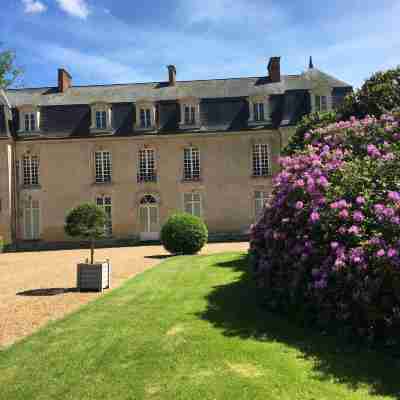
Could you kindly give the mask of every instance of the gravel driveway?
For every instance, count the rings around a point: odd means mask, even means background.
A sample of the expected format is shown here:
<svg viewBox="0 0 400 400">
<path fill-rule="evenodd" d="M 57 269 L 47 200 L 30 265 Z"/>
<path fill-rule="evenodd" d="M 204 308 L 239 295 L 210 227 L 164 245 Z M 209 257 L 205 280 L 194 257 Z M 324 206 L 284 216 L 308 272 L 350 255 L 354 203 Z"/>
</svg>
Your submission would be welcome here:
<svg viewBox="0 0 400 400">
<path fill-rule="evenodd" d="M 34 252 L 8 253 L 0 255 L 0 347 L 9 345 L 25 336 L 30 334 L 50 320 L 58 319 L 100 295 L 99 293 L 80 293 L 75 290 L 76 282 L 76 264 L 89 256 L 89 250 L 78 250 Z M 159 263 L 163 255 L 167 254 L 162 246 L 141 246 L 135 247 L 97 249 L 95 255 L 98 260 L 110 258 L 112 265 L 112 285 L 114 289 L 127 279 Z M 207 245 L 200 253 L 207 254 L 228 251 L 245 251 L 249 248 L 247 242 L 239 243 L 219 243 Z"/>
</svg>

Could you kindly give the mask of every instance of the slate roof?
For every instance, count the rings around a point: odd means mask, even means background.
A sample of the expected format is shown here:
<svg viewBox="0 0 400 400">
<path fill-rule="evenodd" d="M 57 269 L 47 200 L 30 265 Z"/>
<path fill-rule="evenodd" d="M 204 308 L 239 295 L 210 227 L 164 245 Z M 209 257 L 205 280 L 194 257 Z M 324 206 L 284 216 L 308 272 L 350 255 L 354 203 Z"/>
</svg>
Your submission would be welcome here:
<svg viewBox="0 0 400 400">
<path fill-rule="evenodd" d="M 18 106 L 26 104 L 32 104 L 40 106 L 88 104 L 99 102 L 117 103 L 132 102 L 145 98 L 157 101 L 172 100 L 193 96 L 202 99 L 236 97 L 245 97 L 260 94 L 282 94 L 289 90 L 310 90 L 315 79 L 323 80 L 328 85 L 332 87 L 352 87 L 350 85 L 322 72 L 317 69 L 311 69 L 300 75 L 282 75 L 280 82 L 272 83 L 265 77 L 254 77 L 185 81 L 177 81 L 176 86 L 171 87 L 165 82 L 101 85 L 79 86 L 73 86 L 64 93 L 58 93 L 57 88 L 51 87 L 24 89 L 12 89 L 6 91 L 8 99 L 13 106 Z"/>
<path fill-rule="evenodd" d="M 1 123 L 10 112 L 11 106 L 13 118 L 9 130 L 16 138 L 19 125 L 19 115 L 17 108 L 23 105 L 32 105 L 39 106 L 41 111 L 40 132 L 24 139 L 45 138 L 80 137 L 93 136 L 90 129 L 91 104 L 99 102 L 109 103 L 112 107 L 112 134 L 118 136 L 140 135 L 147 134 L 142 131 L 135 131 L 136 102 L 143 99 L 155 101 L 157 105 L 157 130 L 158 134 L 182 131 L 179 126 L 180 115 L 179 98 L 194 97 L 200 99 L 200 133 L 206 131 L 219 131 L 253 129 L 248 125 L 249 109 L 248 96 L 270 95 L 268 110 L 272 121 L 254 129 L 293 125 L 297 123 L 301 117 L 311 111 L 310 89 L 323 85 L 333 88 L 333 100 L 335 105 L 340 103 L 347 92 L 351 90 L 351 86 L 314 68 L 299 75 L 281 75 L 281 82 L 271 82 L 268 77 L 253 77 L 184 81 L 177 81 L 175 86 L 169 86 L 167 82 L 78 86 L 72 86 L 61 94 L 56 87 L 13 89 L 6 90 L 3 102 L 0 95 L 0 136 L 6 136 L 6 123 Z"/>
</svg>

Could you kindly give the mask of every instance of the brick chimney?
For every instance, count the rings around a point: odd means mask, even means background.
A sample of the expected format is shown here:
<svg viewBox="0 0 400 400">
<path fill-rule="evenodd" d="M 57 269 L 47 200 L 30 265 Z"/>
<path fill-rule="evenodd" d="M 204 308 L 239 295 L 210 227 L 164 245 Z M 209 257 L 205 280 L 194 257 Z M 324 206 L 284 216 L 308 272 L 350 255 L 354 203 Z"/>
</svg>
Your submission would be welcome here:
<svg viewBox="0 0 400 400">
<path fill-rule="evenodd" d="M 169 86 L 175 86 L 176 84 L 176 67 L 173 65 L 168 65 L 169 81 Z"/>
<path fill-rule="evenodd" d="M 271 57 L 268 64 L 268 74 L 270 82 L 280 82 L 281 78 L 280 67 L 280 57 Z"/>
<path fill-rule="evenodd" d="M 72 78 L 71 76 L 65 69 L 61 68 L 59 69 L 58 70 L 58 91 L 61 93 L 65 92 L 67 89 L 71 87 L 72 83 Z"/>
</svg>

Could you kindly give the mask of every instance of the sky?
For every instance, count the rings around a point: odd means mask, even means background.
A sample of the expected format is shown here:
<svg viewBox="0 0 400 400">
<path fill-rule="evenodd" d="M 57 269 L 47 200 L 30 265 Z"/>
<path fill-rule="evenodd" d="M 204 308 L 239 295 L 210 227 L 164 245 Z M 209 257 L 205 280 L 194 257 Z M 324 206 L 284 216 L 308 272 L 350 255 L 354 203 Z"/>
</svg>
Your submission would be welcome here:
<svg viewBox="0 0 400 400">
<path fill-rule="evenodd" d="M 0 37 L 1 49 L 13 49 L 16 53 L 17 63 L 25 72 L 18 85 L 27 87 L 56 86 L 57 69 L 63 67 L 71 73 L 75 85 L 163 81 L 167 80 L 167 64 L 176 64 L 178 80 L 203 79 L 266 75 L 268 59 L 272 56 L 281 56 L 281 70 L 283 74 L 299 74 L 307 68 L 309 55 L 313 57 L 315 67 L 357 87 L 374 72 L 400 65 L 400 0 L 374 0 L 159 0 L 1 0 L 0 23 Z"/>
</svg>

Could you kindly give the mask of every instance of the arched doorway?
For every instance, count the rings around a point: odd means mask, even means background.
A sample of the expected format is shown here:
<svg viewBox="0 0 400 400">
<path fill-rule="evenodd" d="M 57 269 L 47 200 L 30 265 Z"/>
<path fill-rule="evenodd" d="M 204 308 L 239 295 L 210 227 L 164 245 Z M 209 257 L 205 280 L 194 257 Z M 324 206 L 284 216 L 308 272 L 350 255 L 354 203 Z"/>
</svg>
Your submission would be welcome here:
<svg viewBox="0 0 400 400">
<path fill-rule="evenodd" d="M 140 239 L 144 241 L 153 240 L 159 240 L 159 206 L 156 198 L 152 195 L 147 194 L 142 197 L 140 201 L 139 208 Z"/>
</svg>

